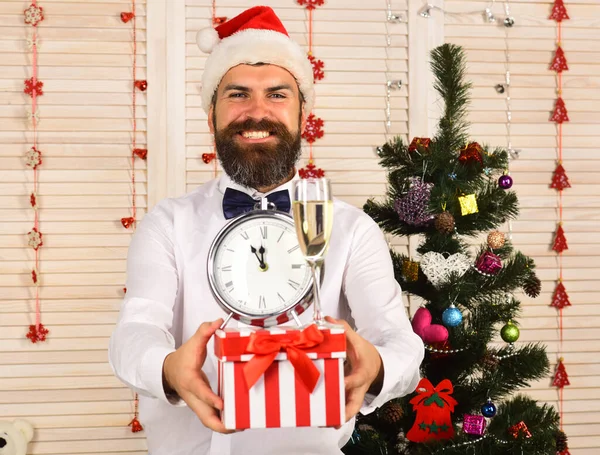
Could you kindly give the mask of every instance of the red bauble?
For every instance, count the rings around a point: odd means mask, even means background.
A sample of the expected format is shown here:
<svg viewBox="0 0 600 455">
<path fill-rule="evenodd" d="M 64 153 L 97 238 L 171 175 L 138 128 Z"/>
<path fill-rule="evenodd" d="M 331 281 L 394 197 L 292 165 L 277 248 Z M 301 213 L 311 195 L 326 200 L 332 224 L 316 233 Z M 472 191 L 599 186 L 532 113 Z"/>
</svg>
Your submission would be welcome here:
<svg viewBox="0 0 600 455">
<path fill-rule="evenodd" d="M 555 55 L 553 61 L 550 66 L 549 69 L 557 72 L 558 73 L 569 70 L 568 66 L 564 52 L 559 45 L 556 50 Z"/>
<path fill-rule="evenodd" d="M 321 80 L 324 78 L 324 62 L 315 58 L 311 53 L 308 53 L 308 58 L 311 63 L 313 70 L 314 81 Z"/>
<path fill-rule="evenodd" d="M 483 163 L 482 148 L 477 142 L 473 142 L 466 145 L 460 152 L 458 160 L 463 164 L 470 163 L 477 163 L 483 167 Z"/>
<path fill-rule="evenodd" d="M 557 366 L 552 385 L 559 388 L 563 388 L 565 386 L 570 385 L 567 372 L 563 363 L 563 359 L 561 358 L 558 363 Z"/>
<path fill-rule="evenodd" d="M 121 12 L 120 17 L 123 23 L 127 23 L 133 19 L 134 15 L 134 13 L 132 12 Z"/>
<path fill-rule="evenodd" d="M 554 172 L 552 180 L 550 187 L 561 191 L 566 188 L 570 188 L 571 186 L 567 176 L 565 170 L 561 164 L 558 164 Z"/>
<path fill-rule="evenodd" d="M 141 91 L 145 91 L 147 88 L 147 81 L 145 80 L 136 80 L 134 83 L 136 88 L 140 90 Z"/>
<path fill-rule="evenodd" d="M 133 154 L 141 159 L 146 160 L 148 151 L 147 149 L 146 149 L 137 148 L 133 150 Z"/>
<path fill-rule="evenodd" d="M 121 221 L 122 225 L 127 229 L 131 227 L 135 222 L 135 219 L 132 217 L 125 217 L 121 219 Z"/>
<path fill-rule="evenodd" d="M 40 81 L 32 77 L 32 78 L 25 80 L 25 87 L 24 92 L 32 97 L 37 96 L 43 96 L 43 82 Z"/>
<path fill-rule="evenodd" d="M 555 0 L 555 2 L 553 6 L 552 12 L 549 18 L 550 19 L 554 20 L 557 22 L 562 22 L 562 20 L 566 19 L 570 19 L 566 10 L 563 0 Z"/>
<path fill-rule="evenodd" d="M 325 172 L 320 168 L 316 168 L 316 167 L 311 160 L 305 168 L 299 169 L 299 174 L 300 178 L 304 179 L 315 178 L 321 178 L 325 176 Z"/>
<path fill-rule="evenodd" d="M 563 251 L 568 249 L 568 246 L 564 231 L 561 224 L 559 224 L 556 232 L 554 241 L 552 249 L 553 250 L 559 253 L 562 253 Z"/>
<path fill-rule="evenodd" d="M 305 130 L 302 136 L 308 143 L 314 143 L 317 139 L 322 138 L 324 134 L 323 129 L 324 124 L 323 120 L 317 117 L 312 113 L 308 116 Z"/>
<path fill-rule="evenodd" d="M 134 433 L 143 431 L 143 428 L 137 417 L 134 417 L 132 421 L 127 425 L 130 426 L 131 426 L 131 431 Z"/>
<path fill-rule="evenodd" d="M 562 98 L 558 97 L 556 101 L 555 108 L 552 116 L 549 120 L 561 124 L 564 122 L 569 122 L 568 112 L 566 108 L 565 104 Z"/>
<path fill-rule="evenodd" d="M 35 324 L 29 326 L 29 331 L 26 336 L 32 343 L 41 342 L 45 341 L 48 334 L 50 330 L 46 329 L 41 322 L 37 328 Z"/>
<path fill-rule="evenodd" d="M 209 164 L 210 163 L 216 158 L 216 154 L 214 153 L 203 153 L 202 155 L 202 159 L 205 164 Z"/>
<path fill-rule="evenodd" d="M 324 4 L 324 0 L 297 0 L 297 2 L 300 6 L 304 6 L 309 10 L 314 10 L 317 6 L 321 6 Z"/>
</svg>

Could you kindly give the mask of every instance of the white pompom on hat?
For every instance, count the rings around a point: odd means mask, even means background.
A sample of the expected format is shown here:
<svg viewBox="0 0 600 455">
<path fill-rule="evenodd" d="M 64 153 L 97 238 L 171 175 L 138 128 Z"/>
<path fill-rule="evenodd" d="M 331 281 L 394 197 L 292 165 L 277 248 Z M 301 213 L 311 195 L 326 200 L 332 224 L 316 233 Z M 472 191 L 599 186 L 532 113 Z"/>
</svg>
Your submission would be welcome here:
<svg viewBox="0 0 600 455">
<path fill-rule="evenodd" d="M 249 9 L 215 28 L 211 27 L 200 30 L 197 35 L 197 44 L 202 51 L 210 54 L 206 61 L 202 79 L 202 88 L 201 97 L 203 110 L 208 113 L 213 95 L 224 75 L 232 68 L 240 64 L 252 64 L 263 63 L 279 66 L 287 70 L 294 76 L 305 99 L 305 111 L 310 112 L 314 105 L 314 75 L 312 66 L 307 55 L 298 44 L 291 39 L 282 23 L 270 7 L 258 6 Z"/>
</svg>

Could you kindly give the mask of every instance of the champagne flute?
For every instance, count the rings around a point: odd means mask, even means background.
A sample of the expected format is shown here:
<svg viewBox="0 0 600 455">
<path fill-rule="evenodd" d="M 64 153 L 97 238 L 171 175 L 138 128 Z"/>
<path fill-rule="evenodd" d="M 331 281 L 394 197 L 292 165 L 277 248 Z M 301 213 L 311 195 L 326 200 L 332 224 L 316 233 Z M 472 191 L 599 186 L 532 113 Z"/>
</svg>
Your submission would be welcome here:
<svg viewBox="0 0 600 455">
<path fill-rule="evenodd" d="M 313 322 L 321 327 L 339 327 L 325 321 L 321 308 L 320 282 L 321 270 L 328 247 L 333 224 L 333 201 L 331 195 L 330 182 L 324 178 L 312 178 L 308 179 L 301 179 L 294 181 L 293 190 L 293 215 L 300 248 L 306 261 L 311 268 L 313 279 Z"/>
</svg>

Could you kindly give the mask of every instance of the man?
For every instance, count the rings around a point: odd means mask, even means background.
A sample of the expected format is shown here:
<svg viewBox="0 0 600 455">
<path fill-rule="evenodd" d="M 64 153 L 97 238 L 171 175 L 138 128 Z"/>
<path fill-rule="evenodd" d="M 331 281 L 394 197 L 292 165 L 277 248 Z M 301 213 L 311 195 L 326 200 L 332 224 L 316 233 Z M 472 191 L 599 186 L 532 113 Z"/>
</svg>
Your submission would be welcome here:
<svg viewBox="0 0 600 455">
<path fill-rule="evenodd" d="M 211 55 L 206 62 L 203 78 L 202 101 L 225 175 L 180 198 L 163 201 L 141 221 L 130 247 L 127 272 L 127 294 L 109 347 L 110 362 L 118 378 L 140 394 L 140 420 L 145 427 L 150 455 L 253 454 L 338 454 L 351 435 L 356 412 L 371 412 L 392 398 L 414 391 L 424 346 L 413 332 L 402 304 L 400 288 L 395 281 L 387 245 L 377 225 L 361 211 L 336 199 L 334 206 L 334 223 L 323 286 L 323 312 L 346 326 L 349 370 L 345 378 L 347 423 L 340 428 L 293 428 L 245 431 L 229 434 L 218 417 L 224 403 L 216 394 L 217 365 L 211 337 L 226 316 L 211 294 L 207 276 L 207 254 L 212 240 L 233 214 L 224 209 L 228 189 L 239 190 L 257 200 L 278 191 L 289 192 L 301 151 L 300 137 L 314 101 L 312 68 L 304 52 L 290 38 L 271 8 L 256 6 L 218 27 L 217 31 L 200 32 L 199 45 Z M 305 323 L 310 320 L 309 310 L 300 316 Z"/>
</svg>

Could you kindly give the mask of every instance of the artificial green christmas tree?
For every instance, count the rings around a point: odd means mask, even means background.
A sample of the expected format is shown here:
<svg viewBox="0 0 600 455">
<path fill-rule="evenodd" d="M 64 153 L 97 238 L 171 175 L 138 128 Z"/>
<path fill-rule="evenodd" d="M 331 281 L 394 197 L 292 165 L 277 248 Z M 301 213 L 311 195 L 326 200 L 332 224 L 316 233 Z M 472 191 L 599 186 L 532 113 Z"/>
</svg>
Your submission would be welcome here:
<svg viewBox="0 0 600 455">
<path fill-rule="evenodd" d="M 411 258 L 392 252 L 397 280 L 405 292 L 421 298 L 423 305 L 413 316 L 413 329 L 424 339 L 426 354 L 421 369 L 423 379 L 414 393 L 389 403 L 370 415 L 360 416 L 352 439 L 343 450 L 347 454 L 492 454 L 557 454 L 558 414 L 551 406 L 540 404 L 514 391 L 548 375 L 549 366 L 544 346 L 534 343 L 516 346 L 520 305 L 513 293 L 521 289 L 534 298 L 539 292 L 539 280 L 536 276 L 532 259 L 513 249 L 511 243 L 499 229 L 518 214 L 518 203 L 508 171 L 508 152 L 500 148 L 483 147 L 468 140 L 466 116 L 470 84 L 465 82 L 465 58 L 461 47 L 446 44 L 433 50 L 431 56 L 436 89 L 445 105 L 436 136 L 432 138 L 416 138 L 408 145 L 398 138 L 378 148 L 382 166 L 388 170 L 388 188 L 386 202 L 368 201 L 363 208 L 387 234 L 399 236 L 421 235 L 418 256 Z M 466 240 L 484 234 L 486 242 L 478 247 L 470 246 Z M 505 345 L 496 343 L 498 333 Z"/>
</svg>

